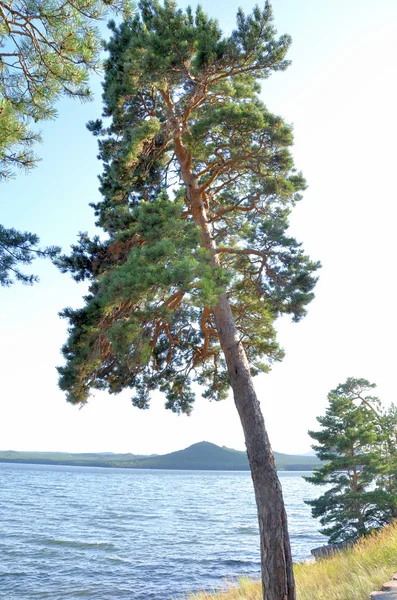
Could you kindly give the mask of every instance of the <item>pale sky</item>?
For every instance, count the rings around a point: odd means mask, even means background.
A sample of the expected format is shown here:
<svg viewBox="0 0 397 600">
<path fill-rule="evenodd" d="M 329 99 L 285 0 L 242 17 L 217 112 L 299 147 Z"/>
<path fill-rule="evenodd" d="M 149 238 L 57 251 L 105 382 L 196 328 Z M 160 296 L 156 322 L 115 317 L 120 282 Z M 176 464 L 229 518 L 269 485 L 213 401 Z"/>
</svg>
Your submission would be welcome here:
<svg viewBox="0 0 397 600">
<path fill-rule="evenodd" d="M 288 57 L 294 62 L 286 72 L 275 75 L 264 83 L 262 96 L 268 107 L 294 125 L 295 137 L 294 155 L 297 168 L 302 170 L 310 186 L 292 217 L 292 231 L 312 257 L 324 264 L 308 316 L 299 324 L 291 324 L 288 319 L 278 322 L 279 338 L 287 356 L 270 374 L 257 377 L 255 382 L 274 451 L 300 454 L 310 449 L 309 428 L 317 429 L 316 417 L 325 411 L 327 392 L 350 376 L 366 378 L 378 384 L 377 394 L 387 404 L 396 400 L 394 380 L 397 332 L 395 308 L 396 198 L 396 126 L 397 2 L 392 0 L 273 0 L 277 32 L 292 34 L 293 44 Z M 57 385 L 56 365 L 62 364 L 60 348 L 66 339 L 66 324 L 56 314 L 66 306 L 79 307 L 87 287 L 58 272 L 49 262 L 36 262 L 31 270 L 40 275 L 40 283 L 30 288 L 18 284 L 8 289 L 0 288 L 0 367 L 0 450 L 54 450 L 77 452 L 104 451 L 143 453 L 166 453 L 203 440 L 243 450 L 243 437 L 232 399 L 217 404 L 198 398 L 192 416 L 177 416 L 164 409 L 161 395 L 154 397 L 150 410 L 144 412 L 131 406 L 128 391 L 116 396 L 98 392 L 82 410 L 67 404 Z M 43 245 L 60 244 L 66 252 L 80 230 L 94 233 L 94 215 L 87 203 L 99 201 L 97 176 L 101 171 L 95 139 L 85 128 L 85 122 L 101 115 L 100 85 L 98 76 L 92 83 L 97 98 L 85 106 L 67 99 L 59 104 L 59 119 L 42 127 L 44 143 L 36 149 L 43 160 L 32 173 L 0 186 L 0 222 L 9 227 L 37 232 Z M 247 13 L 254 5 L 247 1 L 223 0 L 215 4 L 207 0 L 201 3 L 210 15 L 218 18 L 225 32 L 233 28 L 235 12 L 240 4 Z"/>
</svg>

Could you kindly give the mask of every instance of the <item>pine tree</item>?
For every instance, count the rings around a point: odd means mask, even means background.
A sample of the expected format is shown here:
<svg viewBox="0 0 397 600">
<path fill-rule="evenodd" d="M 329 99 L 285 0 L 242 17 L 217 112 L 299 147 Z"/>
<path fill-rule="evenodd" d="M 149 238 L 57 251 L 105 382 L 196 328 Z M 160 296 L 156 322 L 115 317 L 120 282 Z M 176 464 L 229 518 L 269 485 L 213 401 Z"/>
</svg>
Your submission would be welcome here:
<svg viewBox="0 0 397 600">
<path fill-rule="evenodd" d="M 378 423 L 379 429 L 378 442 L 372 466 L 376 486 L 377 496 L 377 502 L 384 514 L 384 519 L 386 523 L 390 523 L 397 519 L 397 407 L 392 404 L 387 410 L 383 409 L 379 414 L 379 419 Z"/>
<path fill-rule="evenodd" d="M 321 497 L 306 502 L 312 507 L 313 518 L 319 518 L 323 528 L 320 532 L 328 536 L 330 543 L 349 541 L 353 541 L 388 522 L 384 507 L 386 499 L 383 489 L 374 489 L 375 478 L 380 466 L 380 444 L 382 432 L 382 424 L 378 410 L 380 404 L 378 398 L 367 393 L 376 386 L 364 379 L 348 378 L 346 382 L 340 385 L 328 394 L 329 405 L 324 416 L 316 418 L 322 427 L 320 431 L 309 431 L 309 435 L 315 440 L 316 444 L 312 446 L 324 464 L 315 470 L 312 477 L 306 477 L 307 481 L 319 486 L 328 485 L 328 489 Z"/>
<path fill-rule="evenodd" d="M 110 8 L 119 12 L 130 12 L 129 0 L 78 0 L 74 1 L 48 0 L 2 0 L 0 4 L 0 179 L 9 177 L 17 168 L 29 169 L 37 162 L 31 146 L 41 138 L 39 134 L 29 128 L 30 124 L 52 119 L 57 115 L 53 104 L 62 96 L 78 97 L 82 100 L 90 99 L 91 95 L 88 85 L 89 72 L 100 68 L 99 55 L 101 40 L 96 23 Z"/>
<path fill-rule="evenodd" d="M 18 170 L 28 171 L 37 163 L 33 147 L 41 139 L 38 131 L 31 129 L 31 125 L 56 117 L 55 103 L 62 95 L 89 101 L 91 94 L 88 84 L 89 72 L 100 68 L 99 53 L 102 41 L 95 23 L 110 9 L 127 14 L 131 11 L 130 0 L 77 0 L 72 2 L 57 0 L 1 0 L 0 5 L 0 181 L 11 177 Z M 38 280 L 36 276 L 23 273 L 19 266 L 29 264 L 37 257 L 54 257 L 56 247 L 40 249 L 38 235 L 0 226 L 0 286 L 9 286 L 15 281 L 31 284 Z"/>
<path fill-rule="evenodd" d="M 377 431 L 372 460 L 369 466 L 372 470 L 377 493 L 375 499 L 376 504 L 383 512 L 382 519 L 383 523 L 390 523 L 397 518 L 397 408 L 393 403 L 386 409 L 378 397 L 366 395 L 369 389 L 375 389 L 377 384 L 370 384 L 367 380 L 350 378 L 348 382 L 350 386 L 349 391 L 352 400 L 360 402 L 371 410 L 375 420 Z"/>
<path fill-rule="evenodd" d="M 97 222 L 109 236 L 105 242 L 82 234 L 71 255 L 57 261 L 63 271 L 71 271 L 77 280 L 87 278 L 92 282 L 85 306 L 78 310 L 66 309 L 62 314 L 70 320 L 69 338 L 63 350 L 67 365 L 60 367 L 60 386 L 73 404 L 85 403 L 92 388 L 117 393 L 126 388 L 134 390 L 133 405 L 148 409 L 151 390 L 160 390 L 166 396 L 166 407 L 178 413 L 190 413 L 194 400 L 193 382 L 202 386 L 204 396 L 212 400 L 224 399 L 230 386 L 242 424 L 255 492 L 260 526 L 263 596 L 267 600 L 293 600 L 295 594 L 289 538 L 281 488 L 252 377 L 282 357 L 273 326 L 278 315 L 290 314 L 296 322 L 305 315 L 305 306 L 312 300 L 317 264 L 309 260 L 298 242 L 287 234 L 289 213 L 305 187 L 303 176 L 295 171 L 290 151 L 293 131 L 280 117 L 269 112 L 259 97 L 259 80 L 287 67 L 285 56 L 290 43 L 289 36 L 276 37 L 269 3 L 247 16 L 238 11 L 236 31 L 225 38 L 217 23 L 201 11 L 178 10 L 173 1 L 141 0 L 136 16 L 118 26 L 111 22 L 112 38 L 106 47 L 109 55 L 105 65 L 104 114 L 111 122 L 93 121 L 88 126 L 99 139 L 100 157 L 105 165 L 100 181 L 103 200 L 94 206 Z"/>
</svg>

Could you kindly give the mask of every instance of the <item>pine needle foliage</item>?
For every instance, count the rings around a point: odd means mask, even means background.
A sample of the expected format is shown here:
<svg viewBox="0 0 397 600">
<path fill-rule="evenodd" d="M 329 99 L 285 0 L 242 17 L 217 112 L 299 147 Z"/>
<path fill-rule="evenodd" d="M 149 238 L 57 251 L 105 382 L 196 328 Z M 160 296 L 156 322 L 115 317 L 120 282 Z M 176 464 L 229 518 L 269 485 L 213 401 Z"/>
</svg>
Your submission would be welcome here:
<svg viewBox="0 0 397 600">
<path fill-rule="evenodd" d="M 91 94 L 88 84 L 89 73 L 99 70 L 101 42 L 97 22 L 109 9 L 127 15 L 131 13 L 132 6 L 128 0 L 21 0 L 0 0 L 0 182 L 13 177 L 17 171 L 28 171 L 34 167 L 38 159 L 34 151 L 34 145 L 42 139 L 34 124 L 56 118 L 55 102 L 62 96 L 78 98 L 82 101 L 91 100 Z M 39 239 L 36 234 L 0 226 L 0 286 L 8 286 L 17 281 L 28 284 L 38 281 L 37 276 L 21 272 L 21 265 L 30 264 L 37 257 L 55 257 L 57 248 L 53 247 L 42 249 L 38 247 Z"/>
<path fill-rule="evenodd" d="M 269 364 L 283 355 L 276 341 L 274 322 L 279 315 L 288 314 L 296 321 L 303 317 L 312 296 L 319 264 L 308 259 L 297 240 L 288 235 L 288 216 L 306 186 L 302 175 L 294 169 L 290 148 L 293 140 L 291 127 L 279 117 L 269 112 L 259 97 L 259 80 L 289 66 L 285 56 L 290 43 L 289 36 L 276 37 L 269 3 L 246 16 L 240 9 L 237 15 L 237 26 L 230 36 L 224 36 L 217 22 L 206 15 L 201 8 L 181 10 L 171 1 L 142 0 L 135 16 L 118 26 L 111 22 L 112 39 L 108 42 L 103 99 L 105 123 L 98 119 L 87 126 L 99 138 L 99 156 L 105 166 L 100 182 L 103 199 L 94 206 L 97 222 L 109 236 L 105 243 L 82 234 L 71 255 L 57 260 L 62 271 L 70 271 L 77 281 L 87 278 L 92 282 L 84 308 L 62 312 L 70 321 L 69 338 L 63 349 L 66 365 L 59 368 L 61 386 L 72 403 L 85 403 L 92 388 L 116 393 L 126 388 L 134 389 L 133 404 L 147 409 L 151 390 L 158 389 L 166 395 L 166 407 L 176 412 L 190 413 L 194 400 L 193 381 L 203 386 L 206 398 L 217 400 L 224 398 L 230 385 L 213 311 L 220 295 L 226 292 L 240 337 L 254 375 L 269 368 Z M 206 209 L 208 227 L 217 263 L 203 242 L 203 232 L 195 223 L 185 172 L 192 173 Z M 180 160 L 182 149 L 188 159 Z"/>
<path fill-rule="evenodd" d="M 30 170 L 37 160 L 33 150 L 34 143 L 40 140 L 40 134 L 30 128 L 30 124 L 52 119 L 56 116 L 55 103 L 61 96 L 72 96 L 86 101 L 92 96 L 88 86 L 89 72 L 99 69 L 99 55 L 101 40 L 96 23 L 110 7 L 118 11 L 129 12 L 131 8 L 127 0 L 123 3 L 116 0 L 77 0 L 72 2 L 56 0 L 0 0 L 0 178 L 8 178 L 18 169 Z"/>
<path fill-rule="evenodd" d="M 384 519 L 387 523 L 391 523 L 397 519 L 397 407 L 393 404 L 386 409 L 381 409 L 378 413 L 378 438 L 372 465 L 372 469 L 374 476 L 375 487 L 377 494 L 377 504 L 383 512 Z"/>
<path fill-rule="evenodd" d="M 17 281 L 27 285 L 31 285 L 38 280 L 37 276 L 31 274 L 27 274 L 21 271 L 20 265 L 30 265 L 34 258 L 50 258 L 54 259 L 60 252 L 60 248 L 55 246 L 42 249 L 38 247 L 39 240 L 38 236 L 29 232 L 22 232 L 18 231 L 13 228 L 8 229 L 0 225 L 0 286 L 6 287 Z"/>
</svg>

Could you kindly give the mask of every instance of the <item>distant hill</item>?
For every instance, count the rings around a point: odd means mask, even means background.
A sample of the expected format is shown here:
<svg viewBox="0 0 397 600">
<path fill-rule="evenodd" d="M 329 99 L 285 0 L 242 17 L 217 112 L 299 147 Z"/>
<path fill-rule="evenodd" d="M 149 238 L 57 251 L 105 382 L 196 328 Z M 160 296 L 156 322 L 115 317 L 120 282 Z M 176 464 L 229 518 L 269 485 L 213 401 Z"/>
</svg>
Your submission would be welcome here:
<svg viewBox="0 0 397 600">
<path fill-rule="evenodd" d="M 142 458 L 135 461 L 139 468 L 173 469 L 224 470 L 249 470 L 248 460 L 245 452 L 218 446 L 208 442 L 199 442 L 185 449 L 164 455 L 155 457 Z M 275 452 L 274 454 L 278 470 L 311 470 L 320 464 L 319 460 L 315 458 L 283 454 Z"/>
<path fill-rule="evenodd" d="M 39 464 L 51 464 L 75 466 L 92 466 L 114 468 L 162 469 L 185 470 L 249 470 L 246 452 L 239 451 L 223 447 L 207 442 L 200 442 L 182 450 L 163 455 L 153 455 L 147 456 L 128 454 L 98 453 L 85 453 L 81 454 L 50 452 L 26 452 L 6 451 L 0 452 L 0 462 L 5 462 Z M 310 471 L 321 463 L 316 457 L 291 455 L 274 452 L 276 463 L 278 470 L 294 471 L 301 470 Z"/>
<path fill-rule="evenodd" d="M 55 464 L 71 466 L 86 466 L 109 467 L 129 467 L 133 464 L 134 460 L 140 459 L 143 455 L 106 453 L 75 453 L 53 452 L 30 452 L 8 451 L 0 451 L 0 462 L 7 462 L 31 464 Z"/>
</svg>

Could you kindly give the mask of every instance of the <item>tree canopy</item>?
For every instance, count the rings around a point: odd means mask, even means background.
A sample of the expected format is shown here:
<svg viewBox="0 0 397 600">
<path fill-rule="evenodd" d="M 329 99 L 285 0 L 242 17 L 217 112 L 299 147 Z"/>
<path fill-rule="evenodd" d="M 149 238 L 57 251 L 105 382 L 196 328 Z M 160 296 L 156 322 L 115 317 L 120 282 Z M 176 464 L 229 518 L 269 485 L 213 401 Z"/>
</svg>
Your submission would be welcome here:
<svg viewBox="0 0 397 600">
<path fill-rule="evenodd" d="M 139 15 L 119 26 L 110 24 L 113 35 L 106 47 L 109 56 L 105 64 L 104 115 L 113 119 L 107 128 L 99 119 L 88 124 L 97 137 L 105 171 L 101 177 L 102 201 L 94 206 L 99 224 L 109 236 L 105 242 L 82 235 L 71 256 L 60 259 L 61 269 L 71 271 L 77 280 L 88 277 L 92 283 L 85 307 L 79 310 L 66 309 L 62 314 L 70 320 L 70 337 L 63 351 L 68 364 L 60 369 L 60 384 L 72 403 L 85 403 L 91 387 L 117 392 L 125 388 L 134 389 L 134 404 L 146 409 L 152 389 L 160 389 L 167 397 L 167 407 L 178 412 L 190 412 L 194 398 L 191 386 L 192 380 L 205 387 L 204 395 L 211 399 L 223 399 L 230 384 L 213 311 L 219 295 L 225 291 L 231 305 L 239 335 L 254 374 L 267 369 L 270 361 L 282 358 L 272 323 L 280 314 L 290 314 L 298 321 L 305 313 L 316 280 L 313 274 L 319 265 L 305 255 L 299 243 L 287 234 L 288 216 L 306 184 L 301 174 L 295 171 L 289 148 L 292 143 L 292 129 L 279 117 L 269 112 L 259 97 L 260 87 L 257 79 L 286 68 L 285 54 L 291 40 L 286 35 L 276 40 L 269 4 L 246 17 L 240 9 L 237 18 L 237 29 L 228 37 L 224 37 L 217 22 L 207 17 L 199 7 L 196 12 L 178 10 L 173 2 L 141 1 Z M 203 243 L 203 234 L 193 215 L 187 169 L 201 193 L 207 213 L 209 235 L 216 248 L 213 253 Z"/>
</svg>

